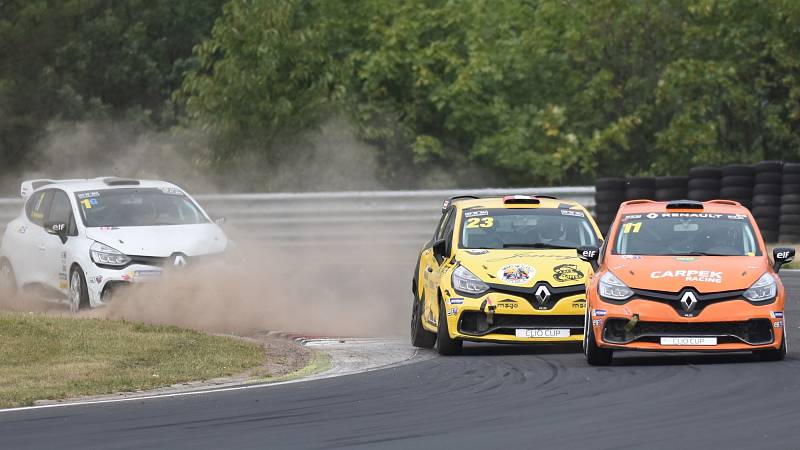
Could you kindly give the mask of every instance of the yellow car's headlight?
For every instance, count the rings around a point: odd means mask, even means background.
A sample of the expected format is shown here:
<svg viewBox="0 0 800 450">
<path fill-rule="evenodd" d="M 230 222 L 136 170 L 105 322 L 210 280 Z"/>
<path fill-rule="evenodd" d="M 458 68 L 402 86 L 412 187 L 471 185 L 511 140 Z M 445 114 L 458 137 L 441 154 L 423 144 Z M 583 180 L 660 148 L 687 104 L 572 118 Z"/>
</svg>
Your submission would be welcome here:
<svg viewBox="0 0 800 450">
<path fill-rule="evenodd" d="M 459 266 L 453 271 L 452 278 L 452 284 L 457 293 L 469 295 L 475 295 L 480 294 L 489 290 L 489 286 L 481 280 L 474 274 L 463 266 Z"/>
</svg>

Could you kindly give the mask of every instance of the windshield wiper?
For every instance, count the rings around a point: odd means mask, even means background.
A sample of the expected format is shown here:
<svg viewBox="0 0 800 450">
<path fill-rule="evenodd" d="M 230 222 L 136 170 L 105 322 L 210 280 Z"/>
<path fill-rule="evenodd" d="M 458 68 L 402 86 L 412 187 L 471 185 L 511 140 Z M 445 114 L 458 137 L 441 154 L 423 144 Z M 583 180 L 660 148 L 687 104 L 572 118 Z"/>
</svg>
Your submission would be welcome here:
<svg viewBox="0 0 800 450">
<path fill-rule="evenodd" d="M 553 244 L 549 244 L 541 242 L 536 243 L 509 243 L 503 244 L 503 248 L 510 248 L 517 247 L 526 248 L 549 249 L 576 249 L 572 246 L 566 246 Z"/>
</svg>

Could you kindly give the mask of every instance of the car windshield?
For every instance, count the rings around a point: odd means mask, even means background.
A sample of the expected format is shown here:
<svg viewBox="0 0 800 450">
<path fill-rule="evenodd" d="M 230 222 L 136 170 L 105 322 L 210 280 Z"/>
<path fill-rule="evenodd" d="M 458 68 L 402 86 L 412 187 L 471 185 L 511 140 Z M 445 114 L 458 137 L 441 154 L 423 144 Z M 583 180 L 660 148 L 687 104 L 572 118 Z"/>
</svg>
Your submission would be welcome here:
<svg viewBox="0 0 800 450">
<path fill-rule="evenodd" d="M 613 254 L 624 255 L 650 255 L 701 256 L 705 255 L 720 256 L 761 256 L 761 251 L 753 229 L 747 215 L 741 215 L 702 213 L 649 213 L 624 215 L 617 230 Z"/>
<path fill-rule="evenodd" d="M 207 219 L 197 206 L 180 190 L 176 188 L 124 188 L 104 190 L 79 192 L 75 194 L 85 227 L 123 227 L 177 225 L 207 223 Z"/>
<path fill-rule="evenodd" d="M 572 249 L 585 245 L 597 245 L 598 237 L 585 214 L 580 210 L 549 208 L 525 208 L 491 209 L 473 208 L 464 211 L 461 223 L 461 233 L 460 248 L 469 249 L 536 248 L 559 248 Z"/>
</svg>

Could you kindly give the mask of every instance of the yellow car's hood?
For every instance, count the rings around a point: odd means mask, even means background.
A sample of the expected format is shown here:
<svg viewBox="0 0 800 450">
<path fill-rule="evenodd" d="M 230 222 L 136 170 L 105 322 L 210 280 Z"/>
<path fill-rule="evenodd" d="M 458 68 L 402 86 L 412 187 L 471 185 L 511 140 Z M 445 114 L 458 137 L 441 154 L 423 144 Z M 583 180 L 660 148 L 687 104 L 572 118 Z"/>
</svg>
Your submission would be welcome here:
<svg viewBox="0 0 800 450">
<path fill-rule="evenodd" d="M 520 287 L 533 287 L 537 282 L 544 281 L 555 287 L 574 285 L 585 283 L 592 270 L 589 264 L 582 261 L 578 258 L 574 249 L 533 249 L 471 250 L 459 249 L 456 254 L 457 261 L 485 282 Z"/>
</svg>

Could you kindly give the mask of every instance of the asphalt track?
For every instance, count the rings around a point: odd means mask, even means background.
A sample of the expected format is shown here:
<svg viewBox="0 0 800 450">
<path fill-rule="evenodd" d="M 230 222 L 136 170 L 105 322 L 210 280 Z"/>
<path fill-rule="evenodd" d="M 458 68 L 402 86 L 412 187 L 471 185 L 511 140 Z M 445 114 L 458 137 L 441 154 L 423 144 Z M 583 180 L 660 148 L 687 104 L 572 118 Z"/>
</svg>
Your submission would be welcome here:
<svg viewBox="0 0 800 450">
<path fill-rule="evenodd" d="M 621 354 L 609 368 L 588 367 L 576 348 L 557 348 L 468 345 L 462 357 L 438 357 L 405 366 L 330 379 L 255 389 L 184 397 L 0 413 L 0 449 L 174 448 L 181 449 L 262 448 L 438 448 L 473 449 L 523 448 L 564 449 L 678 448 L 729 449 L 800 448 L 800 273 L 783 276 L 790 292 L 785 314 L 790 329 L 789 354 L 787 361 L 763 363 L 749 355 Z"/>
</svg>

